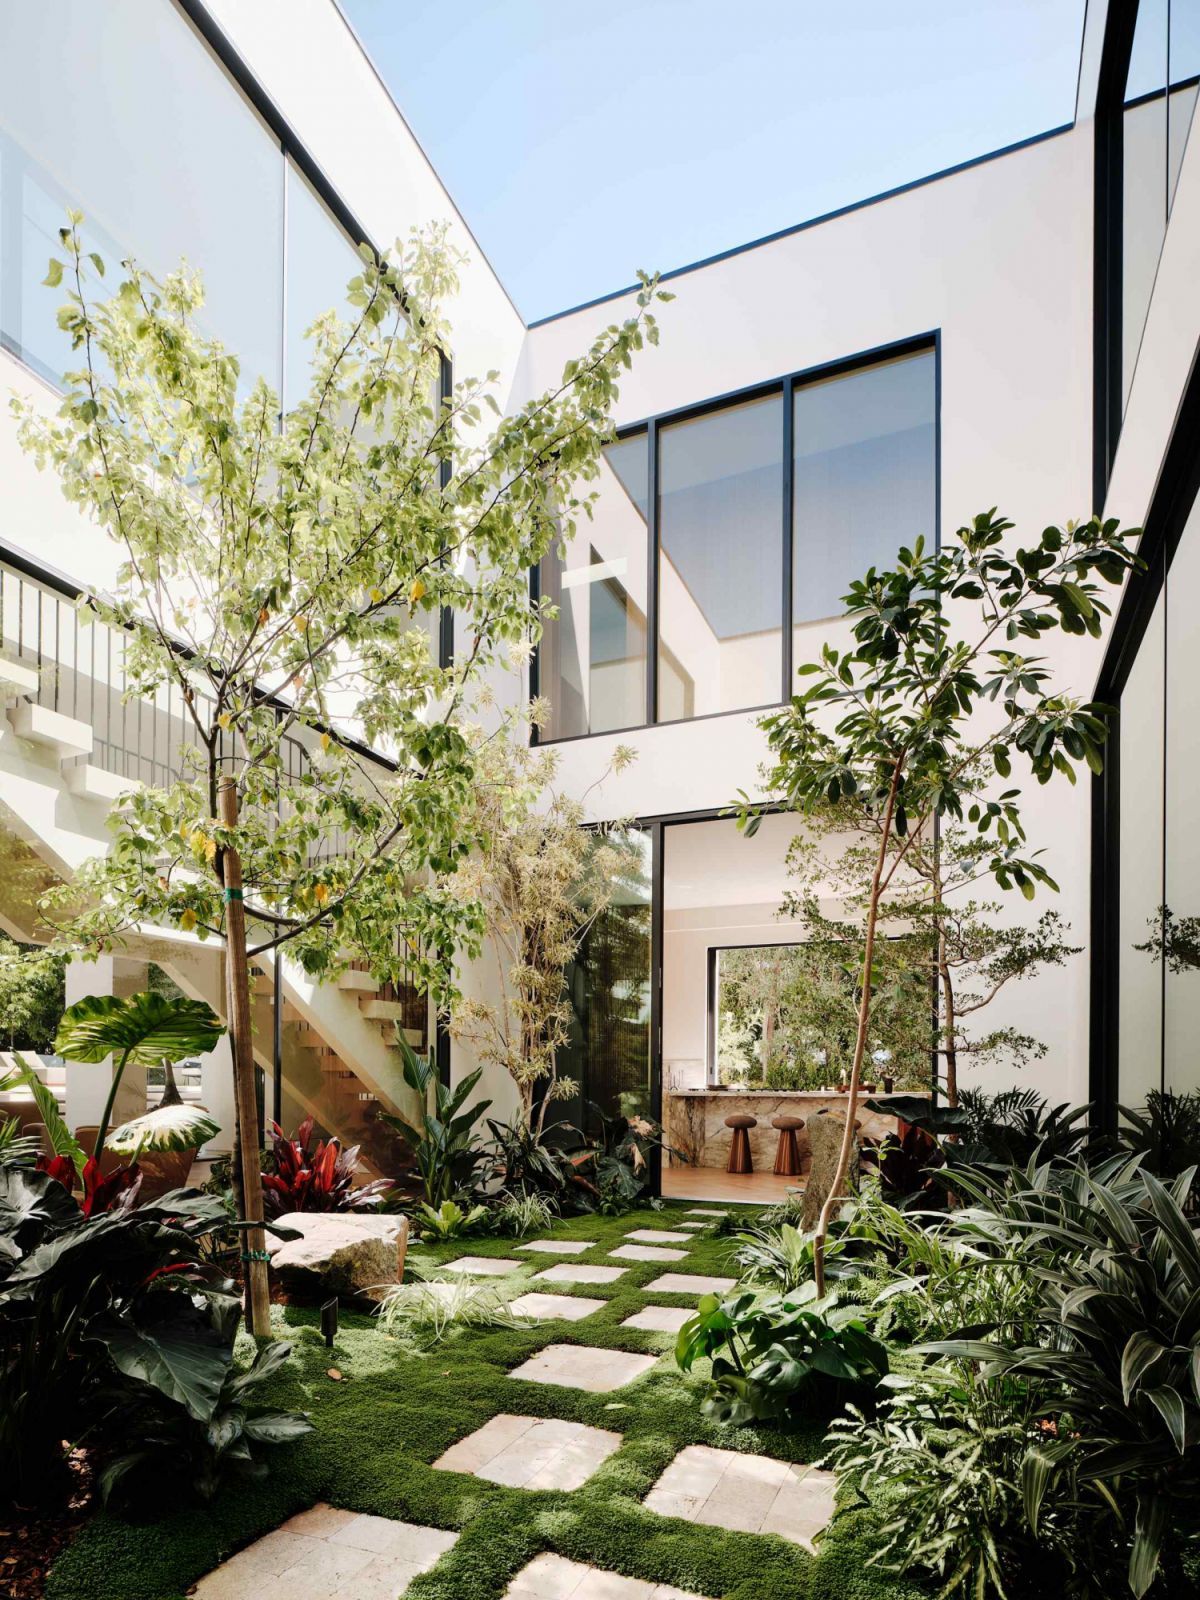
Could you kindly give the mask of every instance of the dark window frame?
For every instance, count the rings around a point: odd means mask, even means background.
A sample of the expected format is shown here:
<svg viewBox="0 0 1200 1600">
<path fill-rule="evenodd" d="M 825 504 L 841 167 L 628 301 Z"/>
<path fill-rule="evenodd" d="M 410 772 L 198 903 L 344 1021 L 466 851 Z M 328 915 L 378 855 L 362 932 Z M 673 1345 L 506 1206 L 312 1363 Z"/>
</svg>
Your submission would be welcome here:
<svg viewBox="0 0 1200 1600">
<path fill-rule="evenodd" d="M 793 572 L 794 513 L 793 498 L 794 400 L 796 390 L 907 357 L 931 353 L 934 359 L 934 535 L 940 542 L 941 488 L 942 334 L 940 327 L 886 343 L 630 422 L 615 430 L 618 442 L 644 434 L 648 439 L 647 520 L 646 687 L 642 721 L 622 727 L 547 738 L 531 727 L 530 744 L 548 746 L 639 732 L 658 727 L 681 726 L 720 718 L 759 714 L 786 704 L 791 697 L 794 671 Z M 763 704 L 709 712 L 685 718 L 661 718 L 658 713 L 658 663 L 661 644 L 659 624 L 658 585 L 661 551 L 661 509 L 659 489 L 659 428 L 693 420 L 775 395 L 782 395 L 782 542 L 781 589 L 782 662 L 779 698 Z M 529 671 L 530 700 L 538 698 L 541 689 L 540 646 L 533 649 Z M 536 566 L 530 569 L 530 603 L 535 608 L 541 597 L 540 570 Z"/>
<path fill-rule="evenodd" d="M 1121 757 L 1121 700 L 1187 521 L 1200 495 L 1200 353 L 1194 360 L 1148 513 L 1139 549 L 1145 568 L 1130 576 L 1117 610 L 1094 698 L 1115 708 L 1110 717 L 1102 772 L 1092 779 L 1089 1038 L 1089 1097 L 1096 1106 L 1100 1126 L 1110 1131 L 1116 1127 L 1119 1090 Z"/>
</svg>

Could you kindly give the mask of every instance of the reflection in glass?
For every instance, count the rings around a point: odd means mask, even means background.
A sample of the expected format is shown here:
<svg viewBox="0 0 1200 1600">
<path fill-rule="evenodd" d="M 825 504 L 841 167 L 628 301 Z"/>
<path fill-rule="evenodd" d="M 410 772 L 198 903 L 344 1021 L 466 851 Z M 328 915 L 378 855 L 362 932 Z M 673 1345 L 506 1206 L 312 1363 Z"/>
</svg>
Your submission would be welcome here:
<svg viewBox="0 0 1200 1600">
<path fill-rule="evenodd" d="M 84 211 L 86 245 L 105 256 L 111 282 L 122 258 L 130 256 L 158 275 L 177 267 L 182 256 L 204 273 L 206 304 L 199 323 L 241 357 L 244 387 L 260 374 L 279 385 L 282 251 L 282 158 L 278 144 L 172 5 L 101 5 L 94 0 L 55 0 L 55 4 L 6 5 L 0 12 L 0 335 L 7 347 L 53 382 L 77 362 L 55 320 L 61 294 L 40 286 L 68 206 Z M 52 81 L 30 66 L 53 61 Z"/>
<path fill-rule="evenodd" d="M 1166 625 L 1165 876 L 1163 969 L 1164 997 L 1164 1086 L 1179 1093 L 1200 1089 L 1200 834 L 1196 824 L 1196 798 L 1200 791 L 1200 635 L 1196 622 L 1195 597 L 1200 587 L 1200 501 L 1194 504 L 1167 574 Z"/>
<path fill-rule="evenodd" d="M 1125 88 L 1123 126 L 1122 257 L 1122 372 L 1124 401 L 1128 398 L 1197 96 L 1197 76 L 1200 72 L 1200 4 L 1195 0 L 1140 0 Z"/>
<path fill-rule="evenodd" d="M 646 634 L 648 447 L 644 432 L 605 447 L 593 520 L 581 519 L 574 539 L 565 552 L 556 546 L 540 563 L 540 594 L 557 608 L 557 616 L 547 622 L 539 648 L 539 694 L 549 702 L 549 718 L 541 733 L 546 740 L 641 726 L 646 720 Z"/>
<path fill-rule="evenodd" d="M 622 866 L 612 904 L 591 925 L 575 960 L 568 969 L 568 994 L 572 1012 L 570 1045 L 560 1054 L 559 1074 L 578 1083 L 578 1096 L 553 1109 L 546 1121 L 564 1118 L 582 1128 L 589 1123 L 589 1107 L 596 1106 L 606 1116 L 649 1115 L 651 1108 L 651 834 L 646 830 L 633 828 L 608 835 L 608 841 L 621 845 Z"/>
<path fill-rule="evenodd" d="M 1130 1106 L 1144 1105 L 1146 1092 L 1161 1087 L 1162 1038 L 1163 1028 L 1161 937 L 1163 900 L 1163 763 L 1165 602 L 1161 594 L 1122 695 L 1120 712 L 1119 979 L 1119 1103 Z"/>
<path fill-rule="evenodd" d="M 805 625 L 840 614 L 846 589 L 872 566 L 891 565 L 899 548 L 923 535 L 930 546 L 936 542 L 936 391 L 934 354 L 930 350 L 798 388 L 794 398 L 794 534 L 793 599 L 797 660 L 811 647 Z"/>
<path fill-rule="evenodd" d="M 779 701 L 782 669 L 782 399 L 776 395 L 665 426 L 659 434 L 660 562 L 658 593 L 660 633 L 658 715 L 660 721 L 765 705 Z"/>
</svg>

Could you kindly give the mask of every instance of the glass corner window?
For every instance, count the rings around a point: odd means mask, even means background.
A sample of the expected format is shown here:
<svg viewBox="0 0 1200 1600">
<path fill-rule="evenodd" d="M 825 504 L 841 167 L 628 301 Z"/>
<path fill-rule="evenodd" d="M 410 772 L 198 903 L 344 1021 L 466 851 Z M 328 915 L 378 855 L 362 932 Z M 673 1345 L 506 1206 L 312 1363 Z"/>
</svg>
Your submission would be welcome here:
<svg viewBox="0 0 1200 1600">
<path fill-rule="evenodd" d="M 604 450 L 593 519 L 581 518 L 574 540 L 565 550 L 556 545 L 543 559 L 539 571 L 540 595 L 555 607 L 555 615 L 547 620 L 538 653 L 539 693 L 550 709 L 541 737 L 548 741 L 642 726 L 646 719 L 649 455 L 646 432 L 613 442 Z"/>
<path fill-rule="evenodd" d="M 776 394 L 664 426 L 659 433 L 659 512 L 660 516 L 658 694 L 657 719 L 663 722 L 778 703 L 781 683 L 783 609 L 781 595 L 783 544 L 782 395 Z"/>
</svg>

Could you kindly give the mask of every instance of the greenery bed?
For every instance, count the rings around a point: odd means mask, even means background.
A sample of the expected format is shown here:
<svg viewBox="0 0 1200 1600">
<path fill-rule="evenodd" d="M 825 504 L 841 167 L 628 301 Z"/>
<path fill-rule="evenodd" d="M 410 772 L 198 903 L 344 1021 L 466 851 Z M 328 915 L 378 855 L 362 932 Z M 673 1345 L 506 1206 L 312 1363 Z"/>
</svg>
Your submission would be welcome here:
<svg viewBox="0 0 1200 1600">
<path fill-rule="evenodd" d="M 642 1509 L 640 1502 L 676 1453 L 689 1444 L 705 1443 L 799 1461 L 812 1460 L 820 1451 L 824 1425 L 786 1433 L 768 1428 L 714 1426 L 699 1413 L 700 1376 L 679 1373 L 671 1355 L 672 1337 L 620 1328 L 622 1320 L 648 1303 L 640 1288 L 666 1270 L 731 1275 L 728 1240 L 698 1233 L 684 1264 L 627 1263 L 623 1277 L 610 1285 L 545 1285 L 555 1292 L 607 1298 L 607 1306 L 580 1322 L 545 1322 L 526 1330 L 471 1330 L 416 1356 L 382 1333 L 368 1316 L 345 1315 L 333 1356 L 324 1349 L 315 1312 L 276 1307 L 274 1329 L 294 1342 L 293 1357 L 272 1384 L 266 1398 L 311 1412 L 316 1432 L 273 1457 L 269 1478 L 229 1484 L 208 1507 L 180 1511 L 147 1526 L 99 1513 L 61 1557 L 47 1581 L 47 1600 L 173 1600 L 222 1559 L 319 1499 L 359 1511 L 461 1530 L 461 1538 L 436 1569 L 410 1585 L 412 1600 L 496 1600 L 525 1563 L 544 1550 L 720 1600 L 910 1600 L 923 1592 L 867 1568 L 875 1528 L 860 1511 L 835 1522 L 817 1558 L 775 1536 L 733 1533 L 665 1518 Z M 569 1419 L 622 1432 L 625 1443 L 582 1488 L 569 1493 L 516 1490 L 430 1467 L 448 1446 L 502 1411 Z M 600 1395 L 510 1380 L 507 1373 L 543 1346 L 557 1341 L 665 1354 L 660 1366 L 628 1389 Z M 634 1228 L 683 1219 L 685 1206 L 612 1218 L 582 1216 L 555 1225 L 556 1237 L 596 1240 L 596 1249 L 576 1259 L 599 1262 Z M 433 1260 L 516 1253 L 513 1239 L 467 1239 L 421 1251 Z M 531 1255 L 520 1276 L 524 1283 L 556 1258 Z M 650 1303 L 692 1304 L 691 1298 L 655 1295 Z"/>
</svg>

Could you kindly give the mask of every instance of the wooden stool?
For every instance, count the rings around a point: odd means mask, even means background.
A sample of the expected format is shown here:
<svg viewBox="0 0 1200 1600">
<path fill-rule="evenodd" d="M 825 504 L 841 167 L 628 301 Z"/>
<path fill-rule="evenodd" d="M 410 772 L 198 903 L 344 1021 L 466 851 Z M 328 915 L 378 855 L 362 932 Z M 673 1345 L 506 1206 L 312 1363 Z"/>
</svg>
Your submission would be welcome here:
<svg viewBox="0 0 1200 1600">
<path fill-rule="evenodd" d="M 725 1125 L 733 1130 L 727 1169 L 731 1174 L 749 1174 L 753 1172 L 752 1157 L 748 1135 L 748 1130 L 758 1125 L 755 1116 L 744 1114 L 732 1114 L 725 1119 Z"/>
<path fill-rule="evenodd" d="M 804 1126 L 804 1119 L 787 1115 L 780 1115 L 773 1118 L 771 1124 L 779 1133 L 774 1169 L 775 1175 L 790 1176 L 798 1175 L 801 1170 L 801 1164 L 796 1132 Z"/>
</svg>

